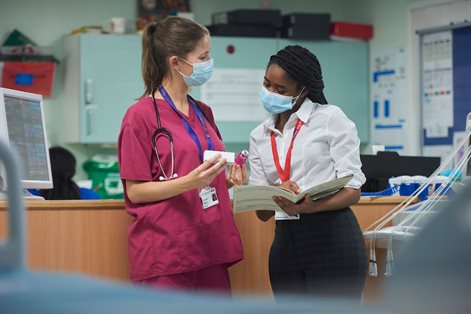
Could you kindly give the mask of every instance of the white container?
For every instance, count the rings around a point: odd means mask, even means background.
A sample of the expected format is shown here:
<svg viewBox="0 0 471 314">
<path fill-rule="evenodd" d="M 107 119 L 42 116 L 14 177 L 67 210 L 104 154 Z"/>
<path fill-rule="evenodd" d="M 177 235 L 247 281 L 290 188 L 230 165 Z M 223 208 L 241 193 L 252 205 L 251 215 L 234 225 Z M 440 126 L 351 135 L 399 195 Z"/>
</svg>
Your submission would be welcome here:
<svg viewBox="0 0 471 314">
<path fill-rule="evenodd" d="M 123 17 L 112 17 L 104 22 L 103 25 L 103 31 L 107 33 L 114 34 L 124 34 L 126 29 L 126 19 Z"/>
</svg>

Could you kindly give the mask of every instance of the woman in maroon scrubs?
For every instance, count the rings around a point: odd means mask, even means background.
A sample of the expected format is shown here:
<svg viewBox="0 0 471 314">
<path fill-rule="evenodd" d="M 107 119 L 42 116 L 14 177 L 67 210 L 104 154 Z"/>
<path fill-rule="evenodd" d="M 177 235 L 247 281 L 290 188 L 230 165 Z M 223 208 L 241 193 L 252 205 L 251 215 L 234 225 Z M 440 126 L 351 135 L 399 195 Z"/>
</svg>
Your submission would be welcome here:
<svg viewBox="0 0 471 314">
<path fill-rule="evenodd" d="M 170 17 L 158 23 L 153 21 L 144 30 L 142 42 L 142 71 L 145 87 L 145 94 L 129 108 L 123 120 L 118 141 L 118 154 L 121 178 L 125 189 L 126 211 L 135 218 L 128 231 L 128 247 L 132 281 L 141 284 L 178 289 L 192 290 L 202 289 L 230 293 L 229 266 L 241 260 L 243 256 L 239 234 L 233 218 L 228 190 L 233 184 L 243 184 L 247 182 L 247 172 L 245 166 L 232 165 L 228 175 L 225 174 L 226 160 L 217 156 L 203 162 L 203 151 L 208 150 L 224 151 L 224 146 L 214 120 L 211 109 L 205 104 L 194 100 L 188 94 L 190 87 L 204 84 L 209 78 L 213 69 L 213 61 L 210 56 L 210 38 L 208 30 L 203 26 L 186 18 Z"/>
</svg>

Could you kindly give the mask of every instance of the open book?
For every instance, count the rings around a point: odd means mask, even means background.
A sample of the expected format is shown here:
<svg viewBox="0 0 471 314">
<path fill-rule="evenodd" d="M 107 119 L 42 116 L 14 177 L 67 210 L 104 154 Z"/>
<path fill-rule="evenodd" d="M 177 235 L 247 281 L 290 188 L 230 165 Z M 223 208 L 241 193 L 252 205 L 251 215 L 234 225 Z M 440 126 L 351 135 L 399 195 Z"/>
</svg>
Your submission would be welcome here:
<svg viewBox="0 0 471 314">
<path fill-rule="evenodd" d="M 280 196 L 285 198 L 294 203 L 301 201 L 308 193 L 313 200 L 325 197 L 334 193 L 345 186 L 350 181 L 353 175 L 350 175 L 329 181 L 323 183 L 312 187 L 296 195 L 280 188 L 272 186 L 260 186 L 252 185 L 235 187 L 233 195 L 233 212 L 238 213 L 257 210 L 272 210 L 277 211 L 281 210 L 277 204 L 272 199 L 273 196 Z"/>
</svg>

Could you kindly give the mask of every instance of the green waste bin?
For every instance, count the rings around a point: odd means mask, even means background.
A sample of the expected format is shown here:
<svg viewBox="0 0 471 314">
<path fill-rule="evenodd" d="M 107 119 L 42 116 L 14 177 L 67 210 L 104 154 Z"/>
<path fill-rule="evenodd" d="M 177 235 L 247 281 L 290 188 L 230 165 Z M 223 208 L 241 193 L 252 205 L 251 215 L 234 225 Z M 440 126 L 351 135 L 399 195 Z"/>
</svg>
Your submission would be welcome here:
<svg viewBox="0 0 471 314">
<path fill-rule="evenodd" d="M 124 192 L 121 180 L 120 178 L 117 157 L 113 155 L 94 155 L 91 159 L 84 162 L 83 169 L 88 173 L 88 179 L 92 180 L 92 189 L 98 193 L 102 199 L 124 199 Z"/>
</svg>

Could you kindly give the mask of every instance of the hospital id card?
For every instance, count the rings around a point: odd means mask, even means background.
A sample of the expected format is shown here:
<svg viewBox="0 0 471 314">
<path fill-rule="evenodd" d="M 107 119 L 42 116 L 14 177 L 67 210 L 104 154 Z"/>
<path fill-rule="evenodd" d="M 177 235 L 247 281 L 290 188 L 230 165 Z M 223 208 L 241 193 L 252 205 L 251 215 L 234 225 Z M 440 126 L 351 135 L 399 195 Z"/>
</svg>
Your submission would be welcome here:
<svg viewBox="0 0 471 314">
<path fill-rule="evenodd" d="M 300 215 L 298 214 L 299 215 L 290 216 L 283 211 L 276 211 L 275 214 L 275 220 L 295 220 L 300 219 Z"/>
<path fill-rule="evenodd" d="M 203 189 L 202 189 L 199 194 L 202 201 L 202 203 L 203 209 L 206 209 L 219 203 L 216 192 L 216 189 L 213 187 L 208 187 Z"/>
</svg>

